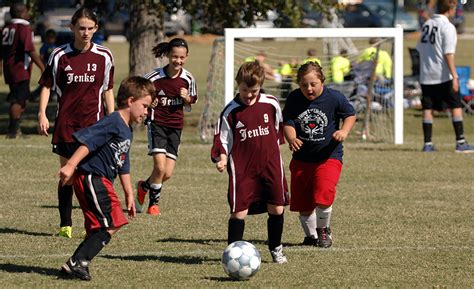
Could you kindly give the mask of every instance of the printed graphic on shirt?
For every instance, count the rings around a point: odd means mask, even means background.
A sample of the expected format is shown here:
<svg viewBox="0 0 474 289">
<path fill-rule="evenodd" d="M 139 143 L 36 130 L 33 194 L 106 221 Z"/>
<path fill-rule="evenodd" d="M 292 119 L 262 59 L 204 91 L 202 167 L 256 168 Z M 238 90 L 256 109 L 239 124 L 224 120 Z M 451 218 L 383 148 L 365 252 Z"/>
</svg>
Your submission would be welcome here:
<svg viewBox="0 0 474 289">
<path fill-rule="evenodd" d="M 299 124 L 304 135 L 300 136 L 301 139 L 314 142 L 325 141 L 324 133 L 324 129 L 328 124 L 328 118 L 324 112 L 316 108 L 312 108 L 307 110 L 298 116 L 297 121 Z"/>
<path fill-rule="evenodd" d="M 123 167 L 124 163 L 125 163 L 127 154 L 130 148 L 131 143 L 130 139 L 127 139 L 123 141 L 116 144 L 117 143 L 110 143 L 110 147 L 115 151 L 115 155 L 114 156 L 116 163 L 119 168 Z"/>
</svg>

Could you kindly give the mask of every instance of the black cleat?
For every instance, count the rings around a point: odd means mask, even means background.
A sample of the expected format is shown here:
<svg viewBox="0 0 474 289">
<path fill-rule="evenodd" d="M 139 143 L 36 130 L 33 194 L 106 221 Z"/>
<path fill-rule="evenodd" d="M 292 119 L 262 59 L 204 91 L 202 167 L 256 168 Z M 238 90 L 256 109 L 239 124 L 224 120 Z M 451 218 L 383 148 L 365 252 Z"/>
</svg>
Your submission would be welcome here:
<svg viewBox="0 0 474 289">
<path fill-rule="evenodd" d="M 316 229 L 318 236 L 318 246 L 324 248 L 328 248 L 332 246 L 332 242 L 331 231 L 329 227 L 325 227 L 323 228 L 316 228 Z"/>
<path fill-rule="evenodd" d="M 301 245 L 308 246 L 318 246 L 318 239 L 313 236 L 306 236 L 304 239 L 304 240 Z"/>
<path fill-rule="evenodd" d="M 73 258 L 69 258 L 69 260 L 63 265 L 62 266 L 60 271 L 64 274 L 70 276 L 78 278 L 85 281 L 90 281 L 91 279 L 91 275 L 90 275 L 88 267 L 90 262 L 83 260 L 73 260 Z"/>
</svg>

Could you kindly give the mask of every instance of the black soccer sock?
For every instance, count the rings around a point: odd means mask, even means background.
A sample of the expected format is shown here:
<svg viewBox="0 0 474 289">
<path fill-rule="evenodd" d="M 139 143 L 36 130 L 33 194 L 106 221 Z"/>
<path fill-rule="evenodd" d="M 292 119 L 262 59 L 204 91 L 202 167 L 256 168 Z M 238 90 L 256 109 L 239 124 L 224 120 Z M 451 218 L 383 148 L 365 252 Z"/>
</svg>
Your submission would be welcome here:
<svg viewBox="0 0 474 289">
<path fill-rule="evenodd" d="M 268 246 L 271 252 L 273 250 L 280 245 L 281 245 L 281 241 L 283 230 L 284 220 L 284 216 L 283 214 L 279 215 L 268 214 L 267 226 L 268 234 Z"/>
<path fill-rule="evenodd" d="M 159 201 L 161 194 L 161 188 L 158 189 L 150 188 L 149 193 L 149 207 L 154 206 L 152 205 L 156 205 L 160 202 Z"/>
<path fill-rule="evenodd" d="M 426 143 L 430 143 L 432 140 L 432 127 L 433 125 L 431 120 L 423 120 L 423 126 L 424 142 Z"/>
<path fill-rule="evenodd" d="M 105 230 L 100 230 L 92 233 L 80 244 L 73 256 L 74 260 L 84 260 L 91 261 L 103 248 L 103 247 L 109 243 L 111 239 L 111 235 Z"/>
<path fill-rule="evenodd" d="M 245 220 L 230 218 L 228 222 L 228 244 L 230 244 L 236 241 L 239 241 L 243 239 L 243 237 L 245 226 Z"/>
<path fill-rule="evenodd" d="M 147 191 L 150 190 L 150 178 L 147 178 L 142 184 L 142 188 Z"/>
<path fill-rule="evenodd" d="M 60 217 L 60 225 L 61 227 L 68 226 L 72 226 L 72 202 L 73 190 L 73 186 L 71 185 L 62 186 L 61 182 L 59 182 L 58 187 L 58 206 Z"/>
<path fill-rule="evenodd" d="M 9 123 L 8 129 L 8 133 L 15 134 L 19 131 L 20 123 L 20 119 L 14 119 L 10 118 Z"/>
<path fill-rule="evenodd" d="M 455 133 L 456 139 L 456 141 L 460 142 L 464 141 L 463 120 L 462 122 L 462 118 L 459 122 L 459 120 L 453 120 L 453 125 Z"/>
</svg>

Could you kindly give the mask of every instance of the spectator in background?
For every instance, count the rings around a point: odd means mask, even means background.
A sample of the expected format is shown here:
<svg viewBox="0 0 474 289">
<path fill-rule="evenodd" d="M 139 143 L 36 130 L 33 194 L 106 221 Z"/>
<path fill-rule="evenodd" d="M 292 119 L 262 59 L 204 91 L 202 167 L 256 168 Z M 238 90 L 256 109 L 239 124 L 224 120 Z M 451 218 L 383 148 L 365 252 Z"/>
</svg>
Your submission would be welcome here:
<svg viewBox="0 0 474 289">
<path fill-rule="evenodd" d="M 302 64 L 305 64 L 309 62 L 315 62 L 321 65 L 321 61 L 320 59 L 316 57 L 316 49 L 312 48 L 309 48 L 307 52 L 307 57 L 304 59 Z"/>
<path fill-rule="evenodd" d="M 387 80 L 392 79 L 392 68 L 393 64 L 391 56 L 388 52 L 380 48 L 379 49 L 377 61 L 375 72 L 376 75 L 379 80 Z M 376 38 L 371 38 L 369 41 L 370 47 L 366 48 L 359 57 L 357 61 L 360 63 L 366 61 L 370 61 L 375 60 L 376 55 L 377 51 L 377 45 L 379 45 L 380 39 Z"/>
<path fill-rule="evenodd" d="M 350 73 L 351 65 L 350 61 L 347 57 L 347 50 L 345 49 L 341 49 L 341 54 L 333 57 L 331 60 L 330 65 L 331 70 L 332 74 L 332 81 L 335 83 L 342 83 L 349 74 Z"/>
</svg>

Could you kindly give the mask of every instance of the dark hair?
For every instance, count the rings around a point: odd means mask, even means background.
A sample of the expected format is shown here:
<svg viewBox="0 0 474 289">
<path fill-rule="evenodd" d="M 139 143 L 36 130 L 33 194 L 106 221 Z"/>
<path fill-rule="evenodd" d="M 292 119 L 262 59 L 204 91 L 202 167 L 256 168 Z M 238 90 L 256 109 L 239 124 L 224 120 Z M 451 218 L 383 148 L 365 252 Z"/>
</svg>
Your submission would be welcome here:
<svg viewBox="0 0 474 289">
<path fill-rule="evenodd" d="M 122 108 L 126 107 L 128 97 L 132 97 L 138 99 L 142 98 L 150 94 L 152 98 L 152 102 L 156 99 L 155 91 L 155 87 L 153 83 L 149 80 L 143 77 L 139 76 L 132 76 L 124 79 L 121 83 L 117 96 L 117 102 L 118 108 Z"/>
<path fill-rule="evenodd" d="M 450 10 L 451 9 L 456 7 L 457 5 L 457 0 L 438 0 L 437 5 L 437 9 L 439 14 L 443 14 Z"/>
<path fill-rule="evenodd" d="M 11 18 L 21 18 L 23 12 L 28 9 L 26 5 L 20 2 L 17 2 L 10 5 L 10 14 Z"/>
<path fill-rule="evenodd" d="M 173 47 L 185 47 L 188 54 L 189 50 L 187 42 L 183 39 L 179 38 L 175 38 L 168 42 L 162 42 L 155 46 L 152 50 L 153 53 L 156 58 L 159 58 L 167 54 L 171 51 Z"/>
<path fill-rule="evenodd" d="M 263 66 L 262 67 L 258 61 L 251 62 L 247 62 L 241 65 L 238 71 L 235 79 L 238 85 L 245 83 L 248 87 L 252 87 L 258 84 L 258 85 L 262 86 L 265 78 L 265 72 Z"/>
<path fill-rule="evenodd" d="M 50 37 L 56 37 L 57 35 L 56 31 L 53 29 L 48 29 L 45 33 L 46 37 L 52 36 Z"/>
<path fill-rule="evenodd" d="M 75 25 L 80 18 L 87 18 L 93 21 L 94 21 L 95 24 L 98 25 L 98 18 L 97 16 L 91 9 L 82 7 L 84 8 L 82 8 L 78 9 L 73 15 L 71 19 L 71 24 L 74 25 Z"/>
<path fill-rule="evenodd" d="M 311 71 L 315 71 L 318 75 L 322 83 L 324 83 L 325 79 L 325 75 L 324 75 L 322 67 L 316 62 L 314 62 L 310 61 L 300 66 L 297 73 L 297 82 L 299 83 L 303 76 L 311 72 Z"/>
</svg>

